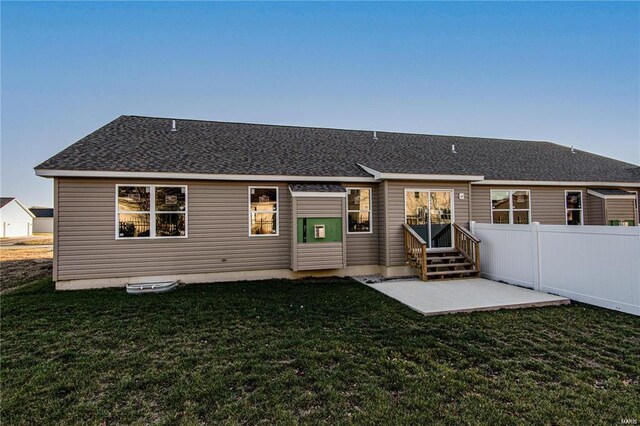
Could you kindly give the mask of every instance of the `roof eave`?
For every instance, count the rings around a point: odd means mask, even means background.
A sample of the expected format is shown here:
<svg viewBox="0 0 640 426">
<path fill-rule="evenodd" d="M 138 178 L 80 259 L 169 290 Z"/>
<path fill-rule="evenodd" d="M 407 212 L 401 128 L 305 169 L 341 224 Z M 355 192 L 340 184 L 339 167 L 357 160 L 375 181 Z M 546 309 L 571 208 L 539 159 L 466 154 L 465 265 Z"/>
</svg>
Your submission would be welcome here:
<svg viewBox="0 0 640 426">
<path fill-rule="evenodd" d="M 197 180 L 247 181 L 288 181 L 311 182 L 375 182 L 376 178 L 370 177 L 346 176 L 308 176 L 286 175 L 261 175 L 239 174 L 216 174 L 194 173 L 150 172 L 112 171 L 81 170 L 34 169 L 37 176 L 48 178 L 64 177 L 107 178 L 153 179 Z"/>
<path fill-rule="evenodd" d="M 424 174 L 402 173 L 391 173 L 381 172 L 361 164 L 357 163 L 361 168 L 371 175 L 377 180 L 425 180 L 448 181 L 468 181 L 466 182 L 480 181 L 484 180 L 484 175 L 469 175 L 447 174 Z"/>
<path fill-rule="evenodd" d="M 482 180 L 484 181 L 472 182 L 473 185 L 497 185 L 528 186 L 607 186 L 630 187 L 640 187 L 640 182 L 621 182 L 599 181 L 546 181 L 524 180 Z"/>
</svg>

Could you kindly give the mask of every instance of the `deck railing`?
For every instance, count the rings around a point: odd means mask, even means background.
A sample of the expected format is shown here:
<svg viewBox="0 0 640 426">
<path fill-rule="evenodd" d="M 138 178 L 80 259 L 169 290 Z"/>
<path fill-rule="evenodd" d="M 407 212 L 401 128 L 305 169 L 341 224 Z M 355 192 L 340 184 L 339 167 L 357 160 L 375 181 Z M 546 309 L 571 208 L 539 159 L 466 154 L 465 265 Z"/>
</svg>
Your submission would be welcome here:
<svg viewBox="0 0 640 426">
<path fill-rule="evenodd" d="M 407 224 L 403 224 L 405 256 L 408 263 L 417 268 L 420 272 L 420 279 L 427 282 L 427 244 L 418 233 Z"/>
<path fill-rule="evenodd" d="M 455 223 L 453 225 L 455 230 L 454 237 L 454 247 L 470 262 L 474 265 L 474 268 L 479 276 L 480 273 L 480 240 L 471 234 L 471 232 L 465 228 Z"/>
</svg>

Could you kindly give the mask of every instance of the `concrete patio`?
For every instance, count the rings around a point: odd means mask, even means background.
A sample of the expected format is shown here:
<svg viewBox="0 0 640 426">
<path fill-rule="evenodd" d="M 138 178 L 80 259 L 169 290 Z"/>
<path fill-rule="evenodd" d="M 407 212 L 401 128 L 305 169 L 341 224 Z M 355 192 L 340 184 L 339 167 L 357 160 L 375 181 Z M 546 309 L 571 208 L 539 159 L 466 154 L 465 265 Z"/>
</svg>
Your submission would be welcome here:
<svg viewBox="0 0 640 426">
<path fill-rule="evenodd" d="M 480 278 L 425 282 L 417 280 L 392 280 L 373 283 L 369 283 L 367 279 L 359 280 L 366 285 L 396 300 L 425 315 L 435 315 L 462 312 L 548 306 L 569 304 L 570 300 L 566 298 Z"/>
</svg>

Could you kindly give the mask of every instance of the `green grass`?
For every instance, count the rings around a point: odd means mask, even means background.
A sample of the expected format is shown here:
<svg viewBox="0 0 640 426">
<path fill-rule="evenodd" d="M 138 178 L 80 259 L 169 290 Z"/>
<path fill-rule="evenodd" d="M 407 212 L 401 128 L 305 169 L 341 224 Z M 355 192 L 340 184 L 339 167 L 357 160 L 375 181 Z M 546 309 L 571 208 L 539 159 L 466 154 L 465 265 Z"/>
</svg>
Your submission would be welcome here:
<svg viewBox="0 0 640 426">
<path fill-rule="evenodd" d="M 55 292 L 50 281 L 41 281 L 1 297 L 2 424 L 106 424 L 155 423 L 163 424 L 242 423 L 348 423 L 407 424 L 430 423 L 565 424 L 620 423 L 622 419 L 640 419 L 640 318 L 583 305 L 425 317 L 352 280 L 272 281 L 194 285 L 163 295 L 128 296 L 121 290 Z"/>
</svg>

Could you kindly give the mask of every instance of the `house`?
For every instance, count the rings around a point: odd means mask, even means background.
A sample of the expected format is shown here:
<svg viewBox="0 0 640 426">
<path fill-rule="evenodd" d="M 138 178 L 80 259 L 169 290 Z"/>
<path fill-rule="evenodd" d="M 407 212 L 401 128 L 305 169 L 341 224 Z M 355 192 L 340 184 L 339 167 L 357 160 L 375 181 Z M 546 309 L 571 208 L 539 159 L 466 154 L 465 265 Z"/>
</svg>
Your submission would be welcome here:
<svg viewBox="0 0 640 426">
<path fill-rule="evenodd" d="M 36 174 L 54 180 L 54 278 L 58 289 L 118 286 L 131 282 L 179 279 L 187 283 L 316 275 L 360 275 L 378 273 L 388 277 L 420 274 L 425 279 L 478 274 L 480 242 L 468 231 L 470 221 L 514 225 L 534 222 L 565 225 L 638 225 L 639 166 L 548 142 L 510 140 L 171 119 L 122 115 L 36 167 Z"/>
<path fill-rule="evenodd" d="M 33 233 L 53 233 L 53 226 L 54 212 L 53 208 L 43 207 L 31 207 L 30 210 L 34 215 L 33 222 Z"/>
<path fill-rule="evenodd" d="M 27 207 L 16 198 L 14 197 L 0 197 L 0 226 L 1 237 L 15 237 L 32 236 L 32 221 L 34 216 Z"/>
</svg>

